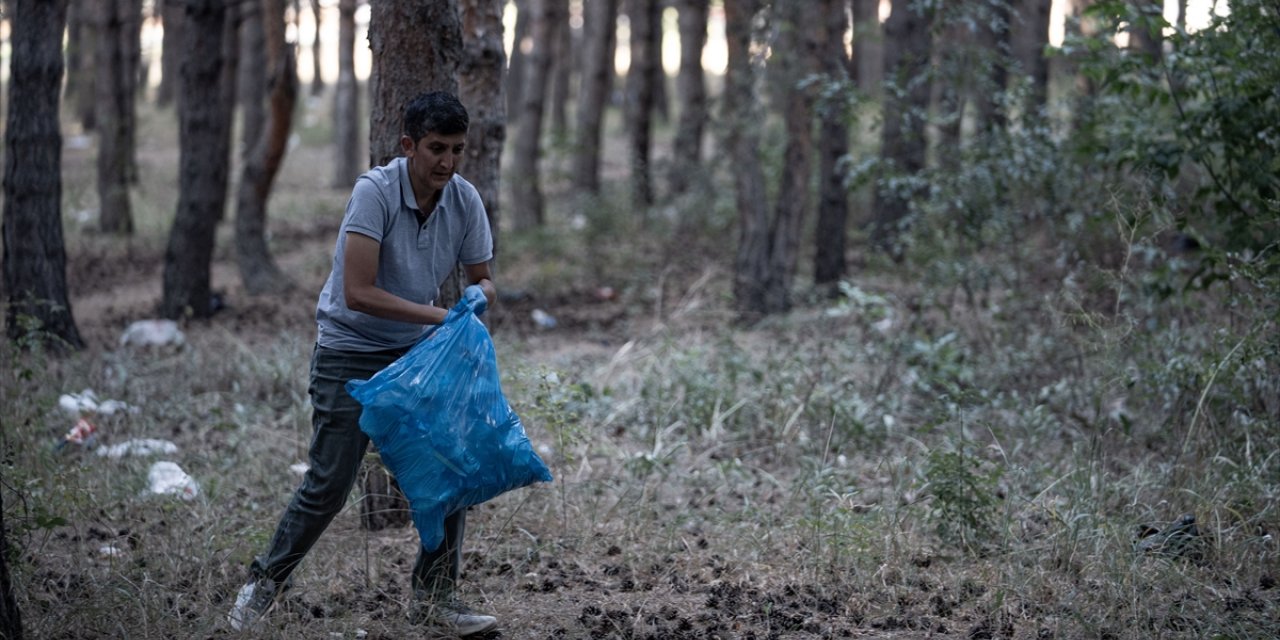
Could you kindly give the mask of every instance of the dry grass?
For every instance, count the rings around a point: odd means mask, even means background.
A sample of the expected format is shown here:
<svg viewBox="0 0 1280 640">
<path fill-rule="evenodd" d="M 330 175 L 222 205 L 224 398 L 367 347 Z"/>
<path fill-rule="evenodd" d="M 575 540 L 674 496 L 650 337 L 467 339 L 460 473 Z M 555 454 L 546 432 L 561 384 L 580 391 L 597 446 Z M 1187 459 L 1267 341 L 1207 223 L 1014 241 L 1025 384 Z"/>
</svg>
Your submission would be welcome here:
<svg viewBox="0 0 1280 640">
<path fill-rule="evenodd" d="M 1136 333 L 1122 322 L 1079 326 L 1062 291 L 995 287 L 981 296 L 954 295 L 903 269 L 857 273 L 844 303 L 808 303 L 789 316 L 744 329 L 731 323 L 724 242 L 670 240 L 660 219 L 644 228 L 618 204 L 575 229 L 558 213 L 547 236 L 507 237 L 500 270 L 504 289 L 525 292 L 491 311 L 506 393 L 556 476 L 555 482 L 513 492 L 471 510 L 463 595 L 502 618 L 504 638 L 791 638 L 836 637 L 1038 638 L 1256 638 L 1280 636 L 1277 552 L 1277 357 L 1265 348 L 1274 323 L 1253 334 L 1224 334 L 1212 300 L 1153 310 L 1183 320 Z M 327 187 L 327 150 L 318 131 L 304 131 L 287 162 L 273 208 L 273 247 L 300 290 L 282 299 L 254 299 L 241 294 L 223 235 L 214 274 L 231 307 L 208 322 L 186 324 L 187 345 L 179 350 L 128 350 L 114 341 L 129 321 L 149 316 L 155 301 L 176 156 L 168 114 L 144 113 L 138 236 L 128 241 L 99 237 L 72 216 L 93 206 L 89 152 L 67 154 L 67 207 L 73 307 L 91 348 L 61 361 L 4 348 L 4 517 L 15 552 L 10 560 L 28 635 L 35 638 L 202 638 L 231 636 L 222 617 L 300 477 L 289 466 L 304 460 L 310 430 L 305 378 L 311 340 L 311 313 L 346 193 Z M 416 537 L 411 530 L 362 531 L 356 494 L 297 572 L 293 594 L 256 637 L 397 639 L 422 633 L 404 621 Z M 200 496 L 190 502 L 146 492 L 150 457 L 107 460 L 88 450 L 51 448 L 71 422 L 57 408 L 58 395 L 86 389 L 139 406 L 139 413 L 102 420 L 101 445 L 141 436 L 172 440 L 180 449 L 171 459 L 200 482 Z M 1136 527 L 1172 521 L 1193 512 L 1201 529 L 1189 553 L 1165 556 L 1134 551 Z M 527 315 L 542 307 L 561 321 L 554 331 L 537 331 Z M 616 288 L 616 300 L 593 296 L 604 284 Z"/>
</svg>

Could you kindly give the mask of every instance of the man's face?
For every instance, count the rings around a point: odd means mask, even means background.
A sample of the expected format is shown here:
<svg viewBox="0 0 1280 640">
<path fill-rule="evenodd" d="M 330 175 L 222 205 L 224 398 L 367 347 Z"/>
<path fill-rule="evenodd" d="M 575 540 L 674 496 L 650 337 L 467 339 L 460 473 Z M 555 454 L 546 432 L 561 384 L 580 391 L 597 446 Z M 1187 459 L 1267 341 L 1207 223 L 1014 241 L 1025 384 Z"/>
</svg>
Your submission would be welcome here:
<svg viewBox="0 0 1280 640">
<path fill-rule="evenodd" d="M 410 162 L 410 171 L 415 185 L 426 186 L 432 194 L 442 189 L 452 177 L 461 161 L 465 145 L 466 133 L 446 135 L 429 132 L 415 144 L 406 136 L 402 141 L 405 147 L 405 154 Z"/>
</svg>

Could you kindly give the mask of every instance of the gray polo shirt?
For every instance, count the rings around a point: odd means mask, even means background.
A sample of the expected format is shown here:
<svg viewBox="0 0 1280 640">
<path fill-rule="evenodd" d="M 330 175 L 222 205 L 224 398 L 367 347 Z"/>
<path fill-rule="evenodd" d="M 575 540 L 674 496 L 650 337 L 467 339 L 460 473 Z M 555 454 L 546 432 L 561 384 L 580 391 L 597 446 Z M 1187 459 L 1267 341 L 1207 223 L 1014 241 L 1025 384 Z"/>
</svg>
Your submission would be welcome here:
<svg viewBox="0 0 1280 640">
<path fill-rule="evenodd" d="M 423 325 L 381 318 L 350 310 L 346 305 L 343 287 L 343 259 L 348 232 L 359 233 L 380 242 L 380 254 L 375 286 L 400 297 L 420 304 L 430 304 L 437 298 L 440 286 L 458 263 L 466 265 L 482 263 L 492 259 L 492 238 L 484 207 L 476 188 L 456 173 L 445 187 L 435 210 L 423 225 L 418 222 L 418 205 L 411 185 L 406 160 L 402 156 L 383 166 L 372 169 L 357 179 L 336 242 L 331 272 L 320 294 L 316 309 L 319 345 L 333 349 L 364 352 L 408 347 L 417 342 L 428 328 Z"/>
</svg>

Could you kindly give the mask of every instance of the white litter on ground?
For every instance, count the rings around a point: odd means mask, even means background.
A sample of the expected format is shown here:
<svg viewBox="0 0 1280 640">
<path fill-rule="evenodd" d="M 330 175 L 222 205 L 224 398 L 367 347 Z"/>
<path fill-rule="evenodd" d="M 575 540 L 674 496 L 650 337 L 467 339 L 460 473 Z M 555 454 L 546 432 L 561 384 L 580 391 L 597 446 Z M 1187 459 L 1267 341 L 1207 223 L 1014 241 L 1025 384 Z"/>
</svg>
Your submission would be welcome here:
<svg viewBox="0 0 1280 640">
<path fill-rule="evenodd" d="M 99 401 L 95 392 L 91 389 L 86 389 L 78 394 L 64 394 L 59 397 L 59 408 L 67 414 L 74 417 L 89 414 L 96 414 L 104 416 L 108 416 L 123 412 L 138 413 L 140 409 L 122 401 L 110 399 L 103 401 Z"/>
<path fill-rule="evenodd" d="M 157 461 L 151 467 L 149 473 L 150 491 L 155 494 L 170 495 L 176 495 L 185 500 L 191 500 L 198 496 L 199 492 L 198 483 L 175 463 L 168 461 Z"/>
<path fill-rule="evenodd" d="M 172 345 L 179 346 L 185 343 L 185 336 L 174 320 L 150 319 L 136 321 L 130 324 L 120 337 L 120 345 L 125 346 L 161 346 Z"/>
<path fill-rule="evenodd" d="M 101 456 L 117 459 L 127 456 L 144 456 L 158 454 L 172 454 L 178 452 L 178 447 L 169 440 L 149 439 L 134 439 L 113 445 L 99 448 L 96 453 Z"/>
<path fill-rule="evenodd" d="M 306 473 L 309 469 L 309 465 L 306 463 L 296 463 L 290 466 L 290 470 L 296 473 L 301 475 Z"/>
</svg>

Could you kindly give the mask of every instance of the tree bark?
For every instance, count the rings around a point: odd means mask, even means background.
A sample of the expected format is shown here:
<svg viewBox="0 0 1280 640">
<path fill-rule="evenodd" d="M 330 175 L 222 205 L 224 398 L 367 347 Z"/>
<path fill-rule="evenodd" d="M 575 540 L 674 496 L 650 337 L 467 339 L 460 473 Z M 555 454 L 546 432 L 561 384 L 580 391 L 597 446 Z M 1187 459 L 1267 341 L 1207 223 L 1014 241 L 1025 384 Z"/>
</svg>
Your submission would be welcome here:
<svg viewBox="0 0 1280 640">
<path fill-rule="evenodd" d="M 791 288 L 797 268 L 801 233 L 810 207 L 811 198 L 809 186 L 812 174 L 814 89 L 803 81 L 815 74 L 822 52 L 814 31 L 822 29 L 817 11 L 820 5 L 812 0 L 775 0 L 775 11 L 781 13 L 781 31 L 777 64 L 782 68 L 783 76 L 790 79 L 786 84 L 783 98 L 786 139 L 783 165 L 771 233 L 767 286 L 764 313 L 783 313 L 791 308 Z"/>
<path fill-rule="evenodd" d="M 631 58 L 627 81 L 630 97 L 628 114 L 631 157 L 632 202 L 643 209 L 654 203 L 654 192 L 651 173 L 652 151 L 653 112 L 657 103 L 657 85 L 660 81 L 661 71 L 659 58 L 661 6 L 659 0 L 632 0 L 629 5 L 631 10 L 629 14 L 631 33 L 630 44 Z"/>
<path fill-rule="evenodd" d="M 907 177 L 914 176 L 925 168 L 927 112 L 931 89 L 927 71 L 932 46 L 931 27 L 933 8 L 918 5 L 913 0 L 893 0 L 892 12 L 885 26 L 885 76 L 897 89 L 886 93 L 883 109 L 881 158 L 893 173 Z M 899 260 L 902 256 L 897 241 L 900 231 L 909 211 L 909 203 L 915 192 L 913 188 L 900 186 L 891 188 L 882 184 L 877 188 L 875 196 L 875 218 L 871 231 L 872 245 Z"/>
<path fill-rule="evenodd" d="M 370 166 L 380 166 L 401 155 L 400 138 L 403 131 L 402 121 L 403 107 L 411 98 L 424 91 L 441 90 L 457 93 L 457 72 L 461 59 L 462 39 L 456 0 L 443 0 L 427 3 L 404 0 L 381 0 L 372 3 L 369 36 L 373 61 L 371 84 Z"/>
<path fill-rule="evenodd" d="M 532 48 L 532 29 L 534 9 L 532 4 L 535 0 L 513 0 L 517 15 L 514 28 L 513 41 L 513 48 L 508 64 L 506 84 L 508 124 L 513 127 L 518 127 L 518 118 L 522 115 L 524 78 L 526 65 L 527 51 Z"/>
<path fill-rule="evenodd" d="M 159 106 L 168 106 L 173 104 L 175 96 L 180 95 L 176 89 L 180 81 L 180 69 L 184 47 L 181 43 L 185 40 L 183 33 L 183 8 L 180 0 L 158 0 L 161 4 L 161 16 L 163 28 L 161 59 L 161 77 L 157 88 L 156 101 Z"/>
<path fill-rule="evenodd" d="M 672 166 L 669 174 L 670 188 L 673 194 L 684 193 L 690 186 L 690 181 L 702 175 L 701 166 L 702 141 L 708 117 L 707 108 L 707 94 L 704 69 L 702 65 L 702 53 L 706 43 L 709 6 L 708 0 L 680 0 L 678 14 L 681 48 L 681 60 L 677 84 L 681 105 L 674 144 Z"/>
<path fill-rule="evenodd" d="M 1130 29 L 1131 40 L 1130 48 L 1146 56 L 1153 62 L 1159 62 L 1163 56 L 1163 30 L 1155 26 L 1161 20 L 1163 3 L 1161 0 L 1131 0 L 1132 9 L 1143 17 L 1142 23 L 1132 25 Z"/>
<path fill-rule="evenodd" d="M 556 25 L 564 21 L 562 11 L 565 6 L 564 0 L 528 0 L 532 15 L 532 45 L 523 62 L 524 85 L 521 92 L 523 101 L 514 143 L 514 152 L 511 181 L 514 226 L 518 229 L 529 229 L 544 224 L 544 207 L 539 174 L 539 160 L 544 106 L 552 60 L 550 54 L 553 47 Z"/>
<path fill-rule="evenodd" d="M 354 64 L 356 0 L 339 0 L 338 78 L 335 93 L 334 126 L 337 158 L 333 183 L 335 187 L 350 187 L 363 170 L 360 136 L 359 103 L 359 93 Z"/>
<path fill-rule="evenodd" d="M 600 192 L 600 156 L 605 110 L 612 88 L 618 0 L 599 0 L 584 4 L 584 68 L 580 87 L 577 114 L 577 139 L 574 152 L 574 185 L 579 192 L 594 195 Z"/>
<path fill-rule="evenodd" d="M 314 35 L 311 48 L 313 77 L 310 87 L 310 93 L 313 97 L 322 95 L 325 89 L 325 84 L 322 73 L 322 57 L 323 51 L 321 34 L 322 20 L 322 11 L 319 0 L 310 0 L 311 7 L 314 19 Z"/>
<path fill-rule="evenodd" d="M 0 491 L 0 638 L 7 640 L 23 640 L 23 630 L 20 611 L 14 592 L 8 564 L 9 548 L 7 533 L 3 518 L 3 497 Z"/>
<path fill-rule="evenodd" d="M 135 103 L 137 71 L 133 42 L 139 38 L 140 0 L 98 0 L 96 45 L 97 77 L 95 85 L 97 92 L 96 122 L 99 135 L 99 145 L 97 157 L 97 188 L 100 209 L 99 222 L 101 230 L 108 233 L 132 234 L 134 228 L 129 196 L 130 185 L 136 175 L 134 160 Z"/>
<path fill-rule="evenodd" d="M 235 226 L 235 242 L 237 262 L 245 289 L 251 295 L 281 292 L 293 285 L 278 267 L 271 255 L 266 237 L 267 231 L 268 204 L 273 184 L 286 153 L 299 86 L 293 45 L 285 41 L 285 5 L 283 0 L 263 0 L 260 9 L 262 43 L 255 43 L 254 51 L 260 58 L 265 44 L 265 62 L 248 69 L 248 73 L 258 77 L 250 84 L 255 94 L 243 96 L 245 118 L 244 159 L 237 203 Z M 259 120 L 253 125 L 255 137 L 250 138 L 248 118 L 251 114 Z M 268 99 L 267 119 L 264 136 L 262 101 Z M 269 95 L 263 95 L 264 82 L 270 88 Z"/>
<path fill-rule="evenodd" d="M 756 106 L 755 79 L 756 73 L 751 61 L 752 21 L 759 7 L 758 0 L 724 0 L 728 62 L 726 70 L 725 88 L 721 103 L 727 125 L 724 143 L 735 165 L 733 172 L 736 202 L 739 215 L 738 244 L 735 260 L 733 288 L 736 306 L 741 317 L 749 321 L 759 317 L 763 312 L 767 272 L 768 240 L 768 216 L 763 172 L 759 157 L 760 128 L 761 114 Z"/>
<path fill-rule="evenodd" d="M 551 131 L 558 139 L 568 135 L 568 119 L 567 106 L 571 96 L 571 88 L 576 57 L 573 48 L 573 36 L 569 21 L 568 2 L 566 1 L 560 16 L 560 22 L 556 25 L 555 42 L 552 52 L 552 70 L 550 82 L 549 109 L 551 124 Z"/>
<path fill-rule="evenodd" d="M 1044 51 L 1048 41 L 1048 32 L 1051 0 L 1019 0 L 1016 4 L 1016 14 L 1011 23 L 1011 47 L 1020 73 L 1030 84 L 1030 90 L 1027 102 L 1021 106 L 1022 116 L 1040 114 L 1047 102 L 1049 65 Z"/>
<path fill-rule="evenodd" d="M 503 39 L 502 0 L 461 0 L 461 16 L 464 48 L 459 74 L 459 97 L 469 112 L 470 124 L 467 139 L 464 173 L 479 192 L 486 210 L 493 237 L 495 257 L 498 251 L 499 204 L 501 169 L 501 156 L 506 137 L 506 121 L 504 85 L 506 58 Z"/>
<path fill-rule="evenodd" d="M 188 52 L 181 66 L 181 102 L 183 108 L 179 110 L 179 195 L 176 213 L 165 256 L 162 299 L 159 310 L 160 316 L 175 319 L 184 317 L 207 318 L 216 311 L 211 284 L 211 265 L 218 223 L 223 217 L 226 204 L 236 79 L 239 12 L 221 0 L 186 0 L 185 5 L 186 45 Z"/>
<path fill-rule="evenodd" d="M 74 28 L 75 39 L 67 44 L 76 50 L 76 56 L 68 58 L 67 64 L 74 62 L 75 67 L 68 67 L 68 90 L 74 85 L 74 91 L 68 93 L 68 100 L 72 105 L 83 132 L 95 131 L 96 127 L 96 110 L 97 94 L 96 87 L 98 67 L 97 61 L 98 31 L 97 25 L 99 8 L 92 0 L 70 0 L 68 11 L 68 21 Z"/>
<path fill-rule="evenodd" d="M 9 339 L 16 341 L 33 337 L 57 349 L 84 347 L 68 300 L 65 267 L 66 259 L 61 216 L 61 138 L 58 115 L 63 71 L 62 36 L 67 20 L 67 0 L 10 0 L 12 19 L 9 100 L 5 134 L 3 257 L 6 326 Z M 5 613 L 21 633 L 16 604 L 10 612 L 6 598 Z M 27 334 L 33 328 L 39 334 Z"/>
<path fill-rule="evenodd" d="M 849 151 L 848 115 L 841 100 L 833 100 L 821 105 L 819 112 L 821 134 L 819 140 L 819 180 L 820 187 L 817 223 L 815 230 L 814 280 L 816 285 L 834 290 L 834 286 L 845 274 L 847 267 L 845 254 L 849 200 L 845 186 L 841 160 Z M 842 84 L 849 80 L 849 61 L 843 41 L 847 20 L 844 0 L 822 0 L 820 7 L 824 26 L 821 58 L 827 83 Z"/>
<path fill-rule="evenodd" d="M 81 92 L 85 90 L 86 83 L 91 83 L 90 78 L 85 78 L 84 67 L 86 58 L 92 58 L 95 54 L 92 48 L 92 40 L 85 40 L 91 36 L 93 29 L 92 14 L 87 16 L 81 6 L 87 0 L 69 0 L 67 12 L 65 59 L 65 81 L 62 100 L 70 105 L 75 105 Z"/>
<path fill-rule="evenodd" d="M 401 155 L 400 138 L 403 132 L 403 107 L 409 100 L 423 91 L 442 90 L 458 94 L 458 73 L 463 57 L 463 39 L 457 0 L 442 0 L 426 3 L 409 0 L 379 0 L 371 4 L 369 36 L 374 61 L 371 80 L 370 166 L 381 166 Z M 407 525 L 411 520 L 408 504 L 398 486 L 380 465 L 366 470 L 364 485 L 365 498 L 361 502 L 362 524 L 368 530 Z M 447 308 L 455 302 L 461 289 L 456 268 L 454 274 L 442 285 L 440 305 Z"/>
<path fill-rule="evenodd" d="M 855 84 L 863 95 L 873 100 L 879 100 L 882 95 L 884 45 L 879 13 L 880 0 L 851 0 L 853 38 L 852 73 Z"/>
<path fill-rule="evenodd" d="M 975 132 L 980 137 L 1005 128 L 1008 117 L 1001 102 L 1007 89 L 1011 52 L 1010 22 L 1012 18 L 1010 5 L 1004 1 L 987 6 L 985 11 L 976 22 L 977 28 L 975 35 L 981 54 L 980 79 L 975 82 L 974 109 Z"/>
</svg>

